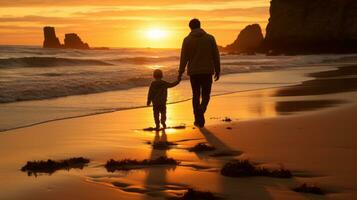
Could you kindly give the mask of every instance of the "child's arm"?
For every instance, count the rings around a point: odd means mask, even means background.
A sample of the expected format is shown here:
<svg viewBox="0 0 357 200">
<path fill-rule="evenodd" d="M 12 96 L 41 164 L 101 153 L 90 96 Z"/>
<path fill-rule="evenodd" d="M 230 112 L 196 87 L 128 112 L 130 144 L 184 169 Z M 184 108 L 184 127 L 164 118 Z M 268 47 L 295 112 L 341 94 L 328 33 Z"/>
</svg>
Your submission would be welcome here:
<svg viewBox="0 0 357 200">
<path fill-rule="evenodd" d="M 151 84 L 150 86 L 147 99 L 147 106 L 151 106 L 150 105 L 152 101 L 152 97 L 153 93 L 152 89 L 153 91 L 152 86 Z"/>
<path fill-rule="evenodd" d="M 180 75 L 178 78 L 178 80 L 175 80 L 177 81 L 170 83 L 171 82 L 167 82 L 167 88 L 171 88 L 176 86 L 180 83 L 181 79 Z"/>
</svg>

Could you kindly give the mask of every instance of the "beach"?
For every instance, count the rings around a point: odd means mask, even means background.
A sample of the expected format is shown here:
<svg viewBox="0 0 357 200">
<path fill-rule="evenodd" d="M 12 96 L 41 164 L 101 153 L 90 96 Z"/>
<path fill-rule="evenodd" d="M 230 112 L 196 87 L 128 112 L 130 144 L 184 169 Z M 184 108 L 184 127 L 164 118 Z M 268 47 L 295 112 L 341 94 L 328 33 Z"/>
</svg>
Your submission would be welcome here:
<svg viewBox="0 0 357 200">
<path fill-rule="evenodd" d="M 314 69 L 302 69 L 300 74 L 305 76 L 299 83 L 223 94 L 212 97 L 206 116 L 207 124 L 205 128 L 199 129 L 193 126 L 192 106 L 190 100 L 168 105 L 168 126 L 186 125 L 185 129 L 168 129 L 164 132 L 144 131 L 142 129 L 153 125 L 152 108 L 148 107 L 124 110 L 108 113 L 55 121 L 2 132 L 0 136 L 0 166 L 0 199 L 163 199 L 180 196 L 189 188 L 211 192 L 226 199 L 357 199 L 357 175 L 355 171 L 357 164 L 354 158 L 357 152 L 355 116 L 357 115 L 356 88 L 356 67 L 345 64 L 323 70 L 319 66 Z M 269 168 L 286 168 L 292 172 L 293 178 L 283 179 L 268 177 L 248 177 L 234 178 L 222 176 L 220 170 L 224 164 L 234 159 L 248 159 L 257 164 Z M 29 175 L 19 169 L 30 160 L 63 159 L 80 156 L 88 158 L 92 161 L 82 169 L 60 170 L 52 174 Z M 178 166 L 154 166 L 135 170 L 108 172 L 104 166 L 109 159 L 153 159 L 166 155 L 181 162 Z M 298 193 L 291 190 L 303 183 L 315 184 L 325 191 L 326 195 L 318 195 Z M 216 148 L 217 157 L 211 153 L 196 153 L 186 150 L 200 142 L 204 142 Z M 154 150 L 149 143 L 160 140 L 175 142 L 179 144 L 168 150 Z M 231 154 L 218 156 L 222 152 Z M 232 120 L 223 120 L 227 117 Z"/>
</svg>

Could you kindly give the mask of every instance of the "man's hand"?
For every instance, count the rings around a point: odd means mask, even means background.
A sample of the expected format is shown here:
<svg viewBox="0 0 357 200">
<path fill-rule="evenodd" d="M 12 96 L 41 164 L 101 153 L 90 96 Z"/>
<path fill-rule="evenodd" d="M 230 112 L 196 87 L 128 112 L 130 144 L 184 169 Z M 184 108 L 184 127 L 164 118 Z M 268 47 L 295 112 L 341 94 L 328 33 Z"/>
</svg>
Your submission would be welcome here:
<svg viewBox="0 0 357 200">
<path fill-rule="evenodd" d="M 215 81 L 218 81 L 220 78 L 220 74 L 219 73 L 215 73 L 214 78 Z"/>
<path fill-rule="evenodd" d="M 150 106 L 151 103 L 148 101 L 147 104 L 147 106 Z"/>
</svg>

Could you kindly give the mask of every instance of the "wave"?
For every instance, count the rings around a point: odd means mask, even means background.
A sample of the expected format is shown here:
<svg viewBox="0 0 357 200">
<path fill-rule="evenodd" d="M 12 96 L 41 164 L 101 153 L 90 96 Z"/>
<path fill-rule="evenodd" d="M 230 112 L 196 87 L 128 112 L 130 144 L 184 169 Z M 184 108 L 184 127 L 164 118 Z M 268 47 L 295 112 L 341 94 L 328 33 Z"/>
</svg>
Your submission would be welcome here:
<svg viewBox="0 0 357 200">
<path fill-rule="evenodd" d="M 178 56 L 168 56 L 166 57 L 130 57 L 117 59 L 111 60 L 114 61 L 120 62 L 124 63 L 137 64 L 149 64 L 161 62 L 176 61 L 180 60 Z"/>
<path fill-rule="evenodd" d="M 111 72 L 106 73 L 90 72 L 83 72 L 72 74 L 54 72 L 40 73 L 32 80 L 27 79 L 27 81 L 19 82 L 10 82 L 6 84 L 0 85 L 0 103 L 8 103 L 20 101 L 39 100 L 55 98 L 76 95 L 80 95 L 98 93 L 119 90 L 125 90 L 137 87 L 148 86 L 152 80 L 151 71 L 147 71 L 137 75 L 132 74 L 129 76 L 122 76 L 118 71 L 118 74 Z M 235 68 L 225 67 L 221 75 L 236 73 L 245 73 L 281 69 L 285 67 L 274 66 L 274 67 L 257 66 L 255 67 L 247 67 Z M 170 80 L 174 80 L 177 75 L 177 68 L 173 69 L 165 70 L 165 79 Z M 188 79 L 185 75 L 183 78 Z"/>
<path fill-rule="evenodd" d="M 68 58 L 46 57 L 21 57 L 19 58 L 12 58 L 0 59 L 0 66 L 1 68 L 22 67 L 45 67 L 66 66 L 89 66 L 94 65 L 98 66 L 103 65 L 113 65 L 113 64 L 99 60 L 89 59 L 78 59 Z"/>
</svg>

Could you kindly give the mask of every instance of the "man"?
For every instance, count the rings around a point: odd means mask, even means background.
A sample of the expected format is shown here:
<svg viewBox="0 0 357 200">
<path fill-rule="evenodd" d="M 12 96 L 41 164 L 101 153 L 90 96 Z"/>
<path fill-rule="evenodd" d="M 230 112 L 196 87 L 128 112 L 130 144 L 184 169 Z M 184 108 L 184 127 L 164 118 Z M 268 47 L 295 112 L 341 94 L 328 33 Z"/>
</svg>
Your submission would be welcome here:
<svg viewBox="0 0 357 200">
<path fill-rule="evenodd" d="M 192 99 L 193 109 L 195 117 L 195 125 L 199 127 L 204 127 L 205 121 L 204 114 L 207 108 L 210 98 L 211 89 L 212 83 L 212 74 L 215 78 L 215 81 L 219 80 L 220 76 L 220 58 L 219 53 L 215 39 L 213 36 L 205 32 L 201 27 L 200 21 L 197 19 L 192 19 L 189 24 L 191 31 L 189 35 L 184 39 L 181 51 L 180 65 L 179 72 L 179 79 L 185 71 L 187 65 L 187 73 L 190 77 L 191 84 L 193 97 Z M 200 100 L 202 95 L 202 101 Z"/>
</svg>

